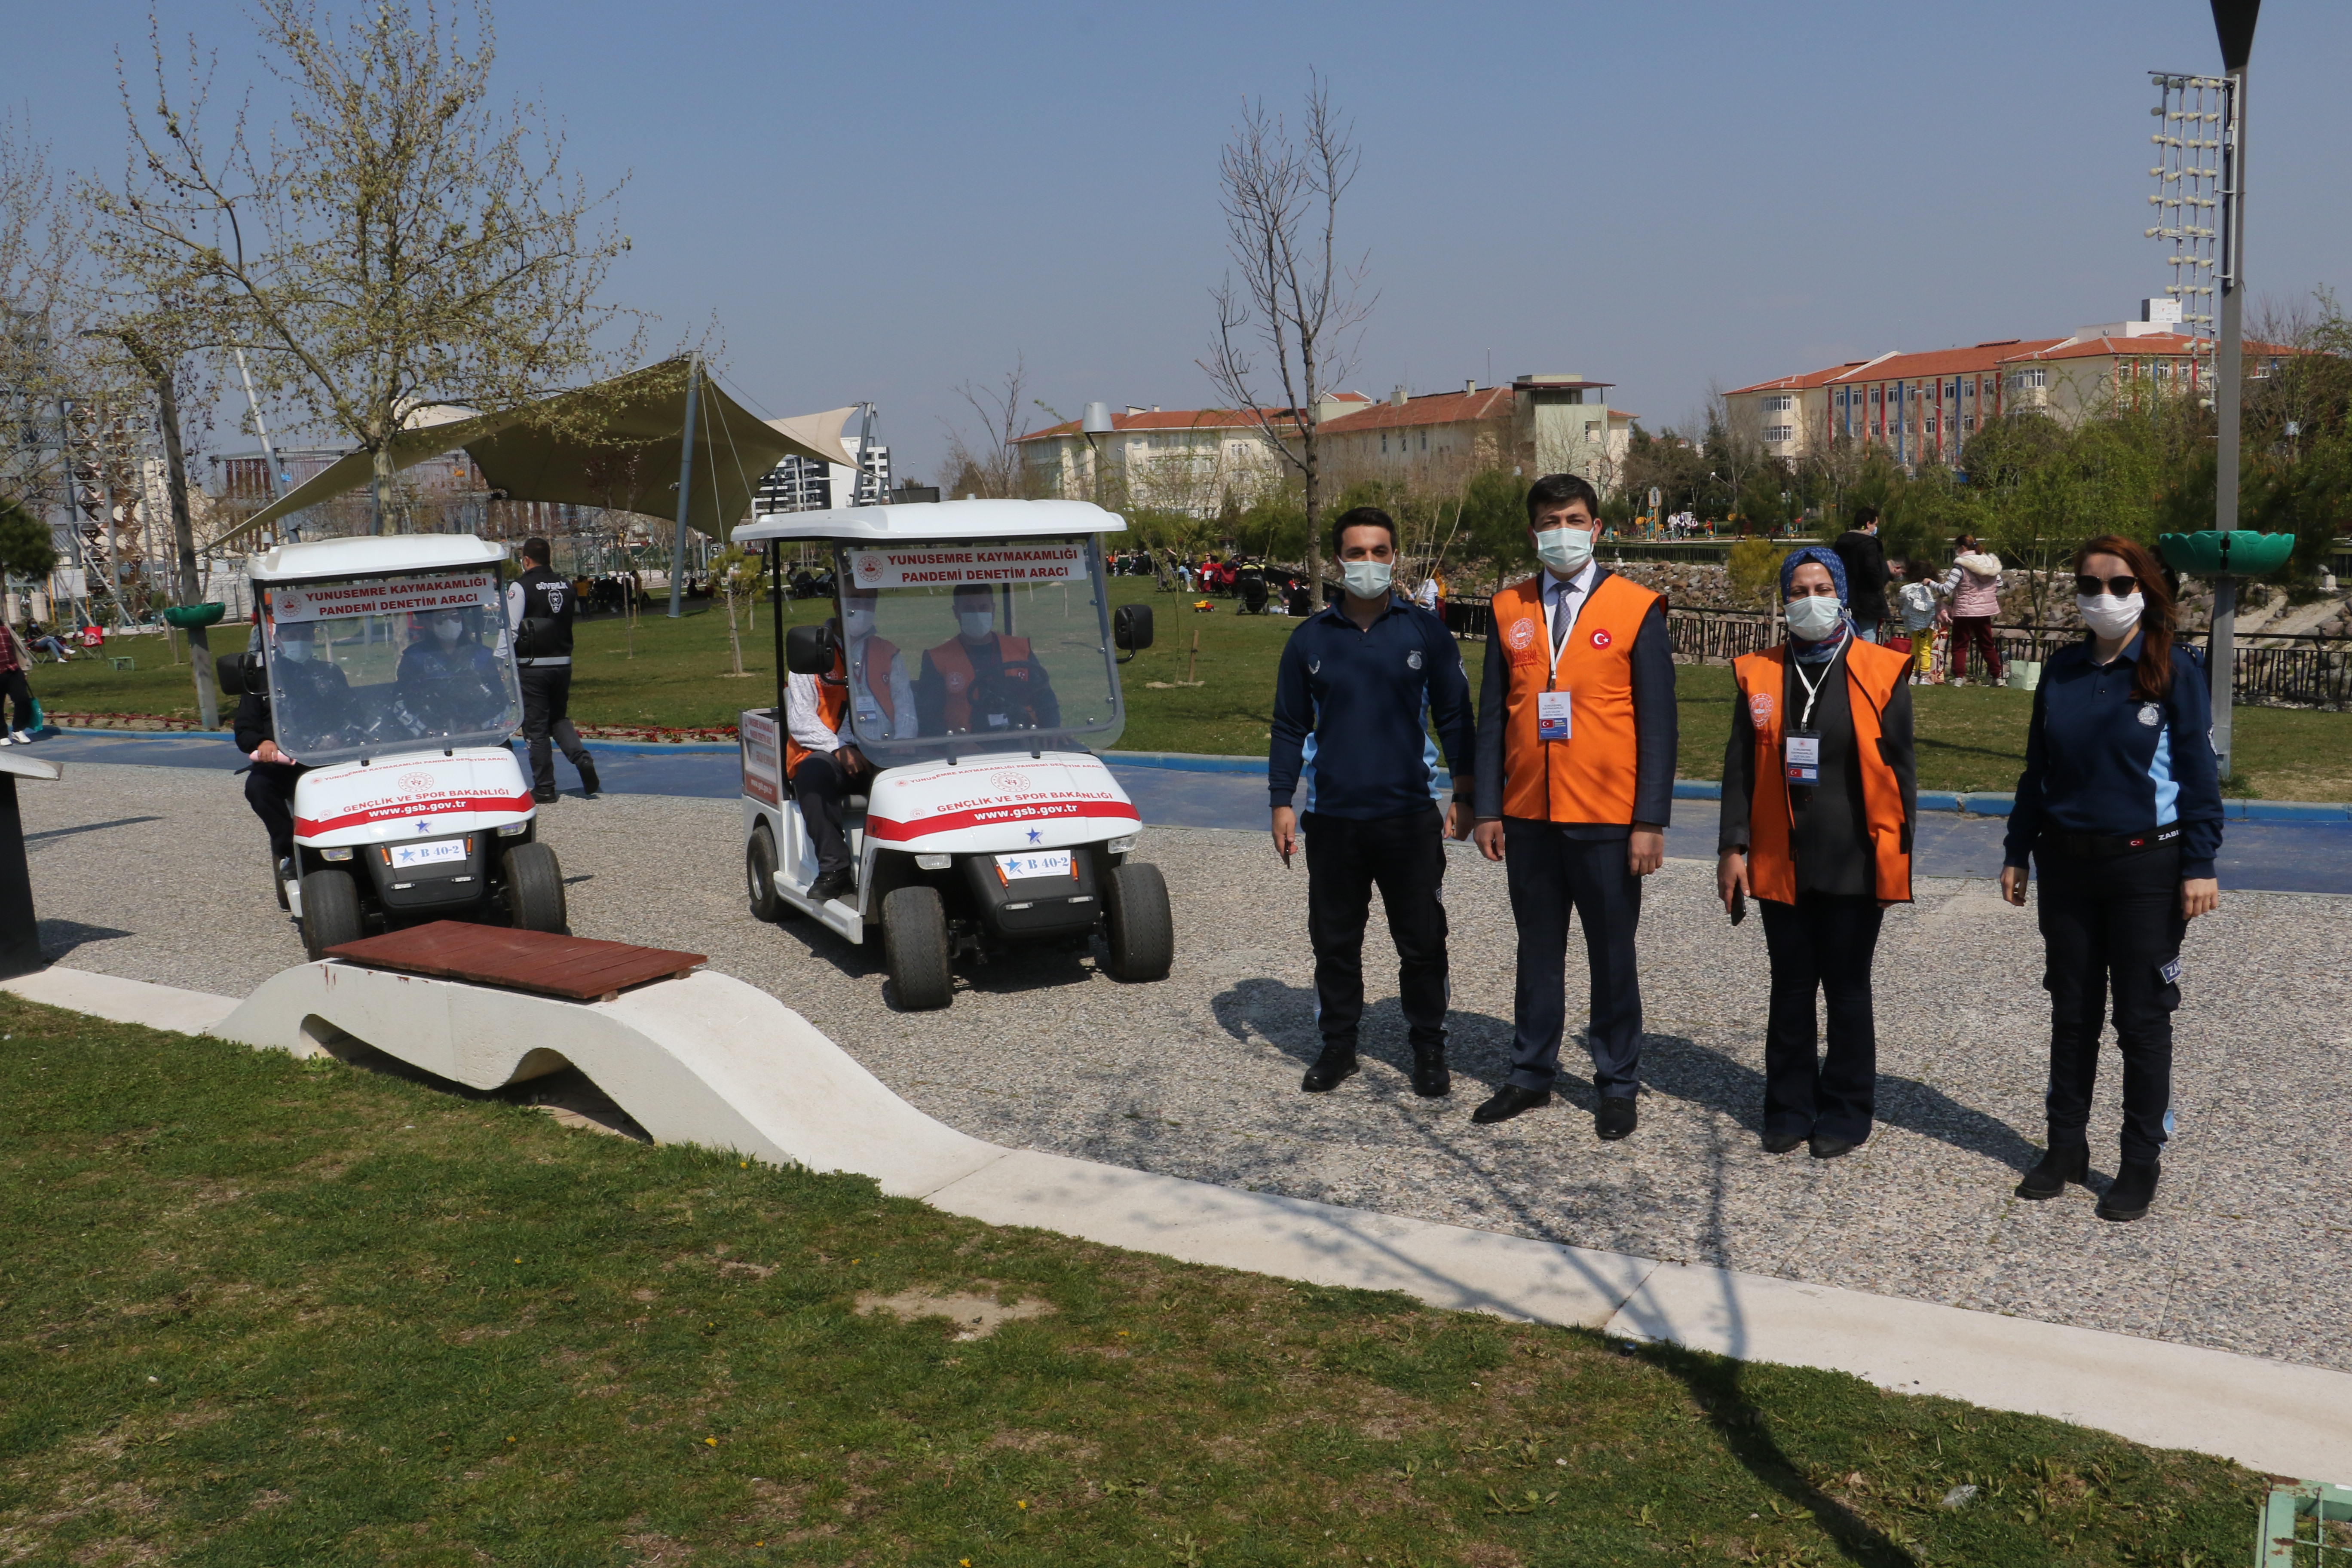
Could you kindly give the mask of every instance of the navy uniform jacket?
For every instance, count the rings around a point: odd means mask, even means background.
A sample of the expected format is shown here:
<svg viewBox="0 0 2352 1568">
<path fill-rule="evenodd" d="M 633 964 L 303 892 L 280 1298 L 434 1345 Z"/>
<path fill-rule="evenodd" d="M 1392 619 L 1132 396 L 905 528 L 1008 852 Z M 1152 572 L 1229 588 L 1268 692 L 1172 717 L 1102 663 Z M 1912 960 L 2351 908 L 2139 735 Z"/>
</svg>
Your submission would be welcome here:
<svg viewBox="0 0 2352 1568">
<path fill-rule="evenodd" d="M 2171 652 L 2171 687 L 2162 702 L 2138 702 L 2131 695 L 2140 637 L 2137 633 L 2111 665 L 2095 665 L 2088 639 L 2053 653 L 2034 696 L 2024 772 L 2019 781 L 2005 842 L 2004 864 L 2023 867 L 2042 833 L 2129 837 L 2178 824 L 2181 830 L 2183 879 L 2211 878 L 2222 835 L 2222 808 L 2210 736 L 2209 689 L 2204 668 L 2177 643 Z"/>
<path fill-rule="evenodd" d="M 1305 810 L 1347 819 L 1375 820 L 1428 810 L 1434 797 L 1440 740 L 1447 764 L 1458 773 L 1468 770 L 1475 742 L 1470 696 L 1457 643 L 1435 615 L 1393 597 L 1370 628 L 1360 628 L 1337 604 L 1310 616 L 1289 636 L 1277 669 L 1268 773 L 1271 805 L 1290 805 L 1302 774 L 1308 784 Z"/>
</svg>

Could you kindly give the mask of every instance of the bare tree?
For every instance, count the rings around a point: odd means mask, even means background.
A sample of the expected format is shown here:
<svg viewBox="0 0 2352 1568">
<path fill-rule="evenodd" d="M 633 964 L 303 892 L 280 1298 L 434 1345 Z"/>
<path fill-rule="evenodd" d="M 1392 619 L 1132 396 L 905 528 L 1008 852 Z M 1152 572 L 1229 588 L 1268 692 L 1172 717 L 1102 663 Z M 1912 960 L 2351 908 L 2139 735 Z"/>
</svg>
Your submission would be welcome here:
<svg viewBox="0 0 2352 1568">
<path fill-rule="evenodd" d="M 946 463 L 950 479 L 946 493 L 951 499 L 973 493 L 984 498 L 1017 498 L 1027 492 L 1018 439 L 1027 401 L 1025 360 L 1016 355 L 1016 363 L 998 386 L 982 388 L 967 382 L 955 389 L 980 420 L 981 434 L 976 444 L 961 427 L 950 426 Z"/>
<path fill-rule="evenodd" d="M 1322 489 L 1318 404 L 1333 384 L 1352 373 L 1354 350 L 1376 299 L 1361 296 L 1369 253 L 1351 267 L 1339 263 L 1336 240 L 1338 207 L 1360 166 L 1351 124 L 1340 124 L 1322 78 L 1311 77 L 1300 138 L 1294 142 L 1281 116 L 1269 116 L 1262 102 L 1247 102 L 1220 164 L 1230 252 L 1236 270 L 1211 290 L 1219 322 L 1209 357 L 1199 362 L 1226 402 L 1249 415 L 1281 458 L 1303 476 L 1307 527 L 1306 567 L 1310 579 L 1319 579 Z M 1258 391 L 1257 355 L 1270 356 L 1282 399 L 1269 404 Z"/>
<path fill-rule="evenodd" d="M 189 95 L 174 104 L 159 36 L 150 35 L 156 78 L 152 112 L 143 114 L 119 68 L 131 155 L 121 186 L 89 185 L 101 257 L 139 295 L 184 298 L 202 313 L 208 347 L 249 353 L 261 395 L 292 403 L 316 429 L 338 431 L 374 458 L 374 527 L 383 531 L 393 509 L 393 439 L 422 407 L 445 403 L 500 410 L 527 404 L 636 357 L 639 333 L 611 355 L 596 346 L 605 329 L 636 315 L 594 299 L 627 237 L 590 222 L 618 187 L 594 195 L 562 170 L 564 141 L 535 102 L 501 110 L 490 99 L 494 38 L 487 0 L 472 6 L 470 37 L 432 10 L 393 2 L 365 10 L 336 37 L 310 0 L 255 0 L 268 66 L 292 95 L 286 126 L 257 146 L 241 107 L 219 156 L 208 153 L 202 134 L 210 65 L 191 47 Z"/>
<path fill-rule="evenodd" d="M 70 215 L 58 201 L 47 145 L 33 139 L 28 123 L 12 113 L 0 120 L 0 399 L 5 399 L 0 416 L 0 489 L 7 498 L 29 504 L 58 493 L 63 484 L 61 440 L 53 437 L 59 424 L 58 401 L 66 389 L 59 353 L 60 339 L 70 343 L 72 326 L 66 299 L 79 243 Z"/>
</svg>

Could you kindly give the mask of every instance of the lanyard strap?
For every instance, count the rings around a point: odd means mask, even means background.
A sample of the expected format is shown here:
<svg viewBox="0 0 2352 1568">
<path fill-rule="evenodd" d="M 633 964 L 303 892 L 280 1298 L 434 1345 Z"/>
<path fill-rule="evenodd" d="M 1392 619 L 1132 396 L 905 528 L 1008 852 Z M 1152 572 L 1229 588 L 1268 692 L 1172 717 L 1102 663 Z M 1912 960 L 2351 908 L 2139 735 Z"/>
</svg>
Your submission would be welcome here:
<svg viewBox="0 0 2352 1568">
<path fill-rule="evenodd" d="M 1806 701 L 1797 728 L 1801 731 L 1810 730 L 1810 721 L 1821 685 L 1826 683 L 1830 673 L 1843 655 L 1844 644 L 1843 637 L 1838 647 L 1824 664 L 1824 674 L 1820 682 L 1807 679 L 1802 663 L 1795 658 L 1792 651 L 1790 662 L 1799 680 L 1806 689 Z"/>
</svg>

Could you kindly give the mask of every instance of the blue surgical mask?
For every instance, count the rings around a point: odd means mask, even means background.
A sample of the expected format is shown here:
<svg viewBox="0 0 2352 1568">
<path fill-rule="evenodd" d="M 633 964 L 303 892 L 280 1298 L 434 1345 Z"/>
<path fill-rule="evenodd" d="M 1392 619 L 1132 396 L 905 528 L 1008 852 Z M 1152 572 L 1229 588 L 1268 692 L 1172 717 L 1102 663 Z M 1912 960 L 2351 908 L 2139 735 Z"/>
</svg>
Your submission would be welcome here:
<svg viewBox="0 0 2352 1568">
<path fill-rule="evenodd" d="M 852 605 L 844 609 L 844 628 L 848 638 L 854 641 L 862 640 L 870 636 L 874 630 L 875 615 L 873 609 Z"/>
<path fill-rule="evenodd" d="M 1838 628 L 1843 617 L 1843 607 L 1833 595 L 1807 595 L 1788 602 L 1784 610 L 1791 635 L 1805 641 L 1817 642 L 1828 637 Z"/>
<path fill-rule="evenodd" d="M 1340 568 L 1343 584 L 1349 594 L 1360 599 L 1380 599 L 1389 596 L 1393 576 L 1392 563 L 1366 560 L 1344 561 Z"/>
<path fill-rule="evenodd" d="M 285 638 L 278 643 L 278 653 L 289 662 L 306 662 L 310 658 L 314 647 L 310 638 L 298 639 Z"/>
<path fill-rule="evenodd" d="M 976 639 L 987 637 L 992 628 L 992 610 L 958 611 L 956 617 L 962 635 L 967 637 Z"/>
<path fill-rule="evenodd" d="M 1545 566 L 1563 576 L 1571 575 L 1580 571 L 1591 560 L 1593 537 L 1591 529 L 1558 528 L 1537 531 L 1535 535 L 1536 554 Z"/>
</svg>

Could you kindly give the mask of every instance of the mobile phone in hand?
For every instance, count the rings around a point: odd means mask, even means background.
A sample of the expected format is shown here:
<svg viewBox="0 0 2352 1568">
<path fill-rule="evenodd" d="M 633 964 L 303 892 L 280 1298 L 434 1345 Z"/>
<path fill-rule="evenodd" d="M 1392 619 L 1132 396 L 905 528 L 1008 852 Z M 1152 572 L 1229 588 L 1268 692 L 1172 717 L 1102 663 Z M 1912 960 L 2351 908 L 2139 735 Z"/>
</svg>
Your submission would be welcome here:
<svg viewBox="0 0 2352 1568">
<path fill-rule="evenodd" d="M 1735 889 L 1729 911 L 1730 923 L 1735 927 L 1743 922 L 1747 915 L 1747 897 L 1744 889 Z"/>
</svg>

